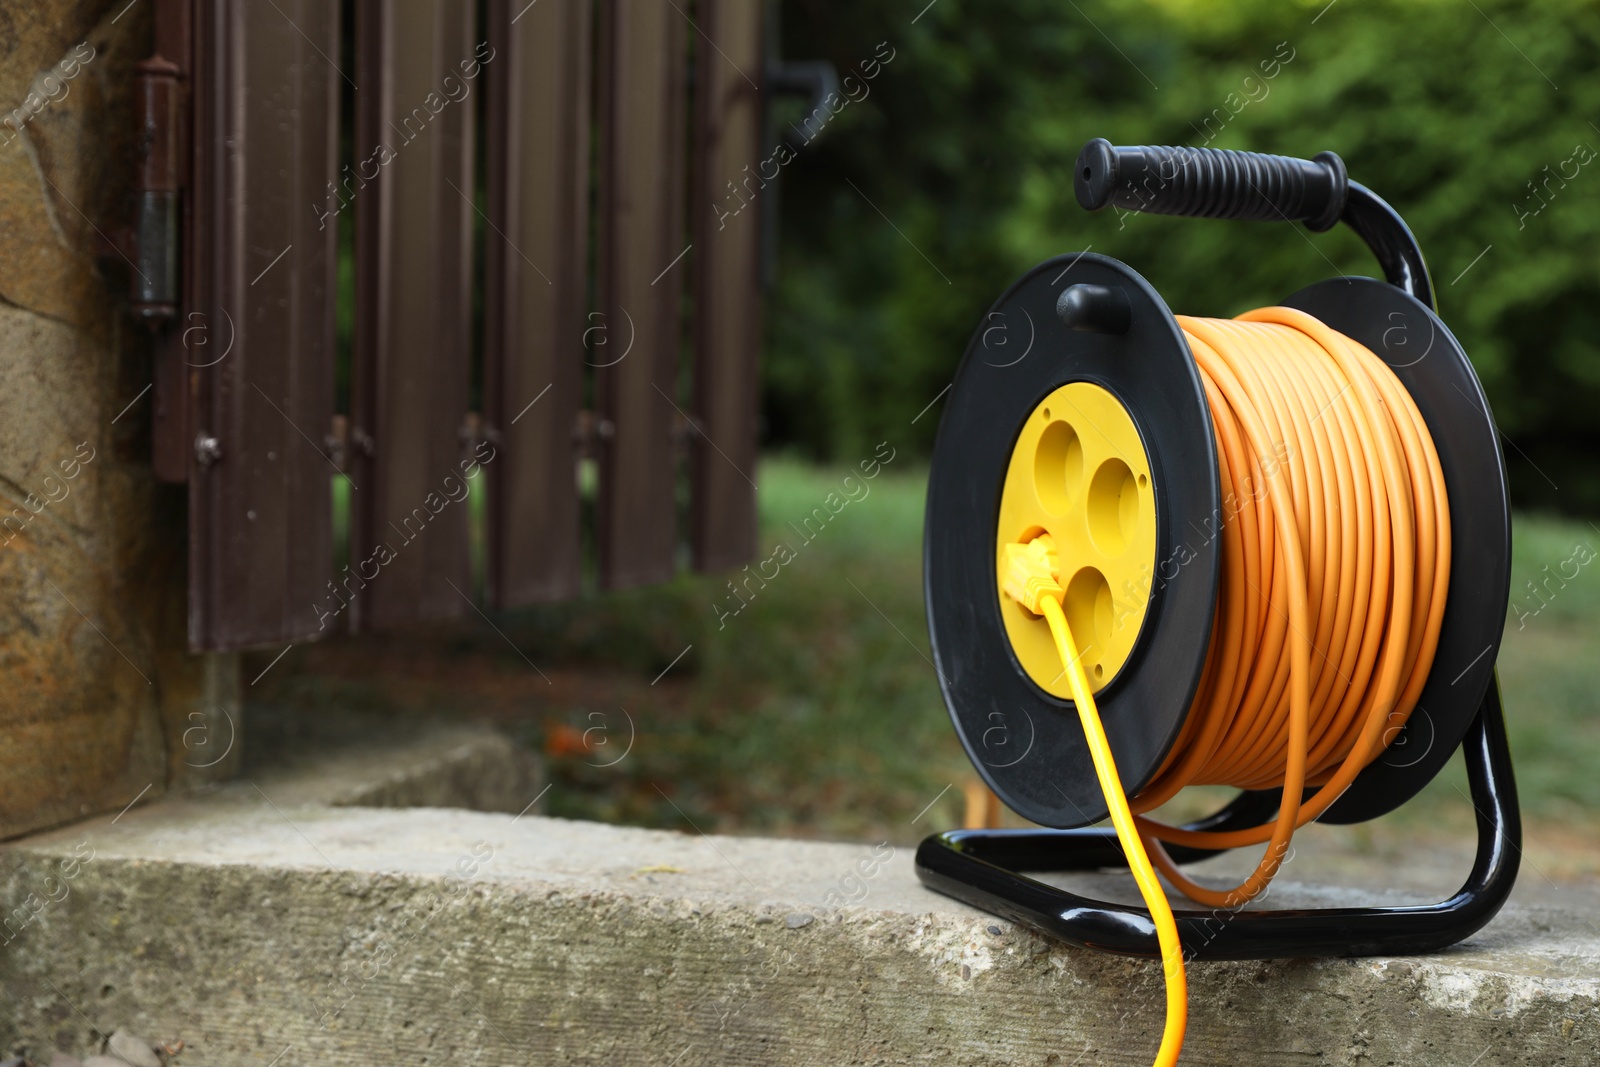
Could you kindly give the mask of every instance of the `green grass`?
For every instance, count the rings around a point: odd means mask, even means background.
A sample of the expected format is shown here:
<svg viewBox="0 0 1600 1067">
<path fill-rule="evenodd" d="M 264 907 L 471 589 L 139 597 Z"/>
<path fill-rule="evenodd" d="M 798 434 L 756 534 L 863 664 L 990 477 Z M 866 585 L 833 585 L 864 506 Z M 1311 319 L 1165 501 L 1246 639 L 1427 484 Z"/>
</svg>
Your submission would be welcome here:
<svg viewBox="0 0 1600 1067">
<path fill-rule="evenodd" d="M 438 713 L 489 715 L 549 755 L 552 814 L 661 826 L 843 838 L 906 841 L 961 818 L 960 783 L 972 774 L 948 721 L 930 662 L 921 593 L 921 523 L 926 471 L 900 458 L 886 467 L 808 539 L 798 529 L 851 472 L 769 457 L 759 472 L 760 546 L 768 577 L 683 575 L 671 584 L 496 615 L 497 632 L 476 619 L 454 630 L 416 635 L 378 671 L 392 688 L 379 693 L 356 666 L 364 648 L 395 647 L 395 639 L 344 640 L 302 658 L 303 667 L 275 673 L 270 699 L 383 706 L 386 702 Z M 1499 667 L 1524 808 L 1531 818 L 1594 825 L 1600 804 L 1600 561 L 1575 563 L 1600 545 L 1600 531 L 1586 523 L 1524 515 L 1515 519 L 1513 596 Z M 1471 826 L 1459 759 L 1396 818 L 1411 825 Z M 585 732 L 606 743 L 584 751 L 555 743 Z M 728 579 L 736 577 L 747 600 L 734 599 Z M 912 822 L 941 793 L 931 812 Z"/>
<path fill-rule="evenodd" d="M 557 664 L 623 670 L 640 686 L 613 679 L 609 692 L 634 721 L 639 736 L 627 760 L 601 771 L 584 765 L 613 758 L 580 755 L 554 762 L 553 813 L 681 826 L 685 814 L 703 827 L 844 837 L 909 836 L 911 821 L 966 765 L 946 718 L 928 654 L 920 591 L 922 497 L 926 471 L 888 465 L 873 479 L 842 485 L 847 472 L 772 458 L 759 471 L 760 564 L 731 575 L 683 577 L 669 585 L 507 615 L 506 631 Z M 955 818 L 959 803 L 954 790 L 941 802 L 944 821 Z M 609 723 L 618 721 L 617 707 L 596 707 Z M 650 684 L 686 647 L 689 651 L 655 685 Z"/>
<path fill-rule="evenodd" d="M 1532 814 L 1557 819 L 1570 818 L 1594 821 L 1600 809 L 1600 555 L 1600 532 L 1587 522 L 1517 516 L 1514 531 L 1512 597 L 1500 660 L 1500 677 L 1524 807 Z"/>
</svg>

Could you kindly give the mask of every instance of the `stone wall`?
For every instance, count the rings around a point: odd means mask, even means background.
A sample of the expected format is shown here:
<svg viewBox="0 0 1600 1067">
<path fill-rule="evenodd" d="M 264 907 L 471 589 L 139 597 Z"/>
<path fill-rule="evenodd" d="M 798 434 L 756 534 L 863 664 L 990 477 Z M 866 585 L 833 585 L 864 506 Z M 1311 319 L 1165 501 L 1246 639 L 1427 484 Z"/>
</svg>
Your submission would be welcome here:
<svg viewBox="0 0 1600 1067">
<path fill-rule="evenodd" d="M 123 310 L 130 266 L 113 243 L 128 219 L 134 148 L 133 68 L 150 50 L 150 4 L 120 0 L 3 0 L 0 4 L 0 332 L 0 751 L 5 754 L 9 785 L 0 799 L 0 838 L 116 807 L 186 782 L 227 775 L 237 753 L 217 759 L 237 722 L 237 660 L 190 656 L 185 650 L 185 489 L 157 484 L 149 471 L 151 340 Z"/>
</svg>

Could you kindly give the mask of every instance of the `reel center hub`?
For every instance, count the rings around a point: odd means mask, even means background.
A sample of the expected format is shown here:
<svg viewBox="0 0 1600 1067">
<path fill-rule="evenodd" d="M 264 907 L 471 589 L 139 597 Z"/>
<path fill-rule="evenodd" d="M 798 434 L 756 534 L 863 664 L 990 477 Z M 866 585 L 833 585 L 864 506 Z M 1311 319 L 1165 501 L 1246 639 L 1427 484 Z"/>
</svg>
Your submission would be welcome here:
<svg viewBox="0 0 1600 1067">
<path fill-rule="evenodd" d="M 1065 593 L 1062 606 L 1074 633 L 1080 636 L 1084 669 L 1095 692 L 1112 682 L 1131 654 L 1148 612 L 1157 541 L 1155 497 L 1148 452 L 1129 411 L 1115 395 L 1100 385 L 1078 380 L 1055 388 L 1037 404 L 1020 428 L 1005 474 L 995 535 L 996 582 L 994 592 L 1013 653 L 1032 681 L 1050 695 L 1070 700 L 1070 690 L 1046 622 L 1004 592 L 1007 544 L 1028 542 L 1045 533 L 1052 538 L 1061 567 L 1057 579 Z"/>
</svg>

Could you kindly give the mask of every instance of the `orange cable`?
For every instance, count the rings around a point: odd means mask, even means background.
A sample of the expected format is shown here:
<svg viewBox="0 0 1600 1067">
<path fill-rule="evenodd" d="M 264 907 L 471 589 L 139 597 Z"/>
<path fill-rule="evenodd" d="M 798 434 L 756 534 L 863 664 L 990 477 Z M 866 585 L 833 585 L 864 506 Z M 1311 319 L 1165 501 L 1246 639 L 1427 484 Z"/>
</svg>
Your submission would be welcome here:
<svg viewBox="0 0 1600 1067">
<path fill-rule="evenodd" d="M 1298 310 L 1273 306 L 1230 320 L 1178 317 L 1201 373 L 1211 407 L 1223 484 L 1221 587 L 1205 675 L 1172 757 L 1131 804 L 1155 865 L 1188 897 L 1211 906 L 1238 907 L 1261 893 L 1284 859 L 1293 830 L 1322 815 L 1407 721 L 1431 667 L 1442 621 L 1451 550 L 1445 483 L 1431 437 L 1411 397 L 1390 369 L 1365 347 Z M 1183 830 L 1142 817 L 1190 784 L 1225 784 L 1245 789 L 1283 788 L 1285 800 L 1272 824 L 1230 832 Z M 1230 891 L 1209 890 L 1181 874 L 1162 844 L 1223 849 L 1269 843 L 1254 873 Z"/>
</svg>

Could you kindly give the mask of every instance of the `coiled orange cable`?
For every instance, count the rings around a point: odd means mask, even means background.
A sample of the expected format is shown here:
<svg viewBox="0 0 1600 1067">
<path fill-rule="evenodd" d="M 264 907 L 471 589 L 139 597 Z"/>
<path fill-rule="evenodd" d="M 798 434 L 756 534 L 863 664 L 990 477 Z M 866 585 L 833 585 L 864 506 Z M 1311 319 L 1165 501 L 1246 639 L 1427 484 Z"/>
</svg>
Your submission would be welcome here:
<svg viewBox="0 0 1600 1067">
<path fill-rule="evenodd" d="M 1138 818 L 1156 865 L 1185 895 L 1210 906 L 1237 907 L 1260 894 L 1286 855 L 1293 830 L 1322 815 L 1408 720 L 1434 660 L 1445 605 L 1451 549 L 1445 484 L 1431 436 L 1408 392 L 1389 368 L 1368 349 L 1301 311 L 1273 306 L 1228 321 L 1179 317 L 1211 402 L 1223 489 L 1222 586 L 1206 672 L 1190 714 L 1165 766 L 1130 805 L 1137 814 L 1155 809 L 1189 784 L 1224 784 L 1245 789 L 1284 788 L 1284 804 L 1270 826 L 1223 833 L 1185 830 Z M 1255 872 L 1231 891 L 1210 890 L 1180 874 L 1160 843 L 1224 849 L 1271 842 Z M 1302 802 L 1305 786 L 1319 787 Z"/>
<path fill-rule="evenodd" d="M 1287 855 L 1293 830 L 1323 814 L 1408 720 L 1432 665 L 1444 611 L 1451 547 L 1445 484 L 1431 436 L 1407 390 L 1372 351 L 1297 310 L 1271 306 L 1228 320 L 1178 317 L 1200 371 L 1215 429 L 1223 503 L 1215 528 L 1222 541 L 1221 590 L 1201 686 L 1174 747 L 1152 781 L 1133 799 L 1125 796 L 1057 596 L 1041 606 L 1052 628 L 1119 837 L 1156 924 L 1168 979 L 1167 1023 L 1157 1065 L 1175 1064 L 1183 1040 L 1185 982 L 1171 909 L 1149 869 L 1151 862 L 1186 896 L 1213 907 L 1238 908 L 1263 892 Z M 1273 823 L 1227 832 L 1183 830 L 1142 817 L 1191 784 L 1224 784 L 1252 791 L 1282 787 L 1284 799 Z M 1168 856 L 1164 843 L 1215 849 L 1268 843 L 1256 870 L 1235 888 L 1214 890 L 1185 877 Z"/>
</svg>

